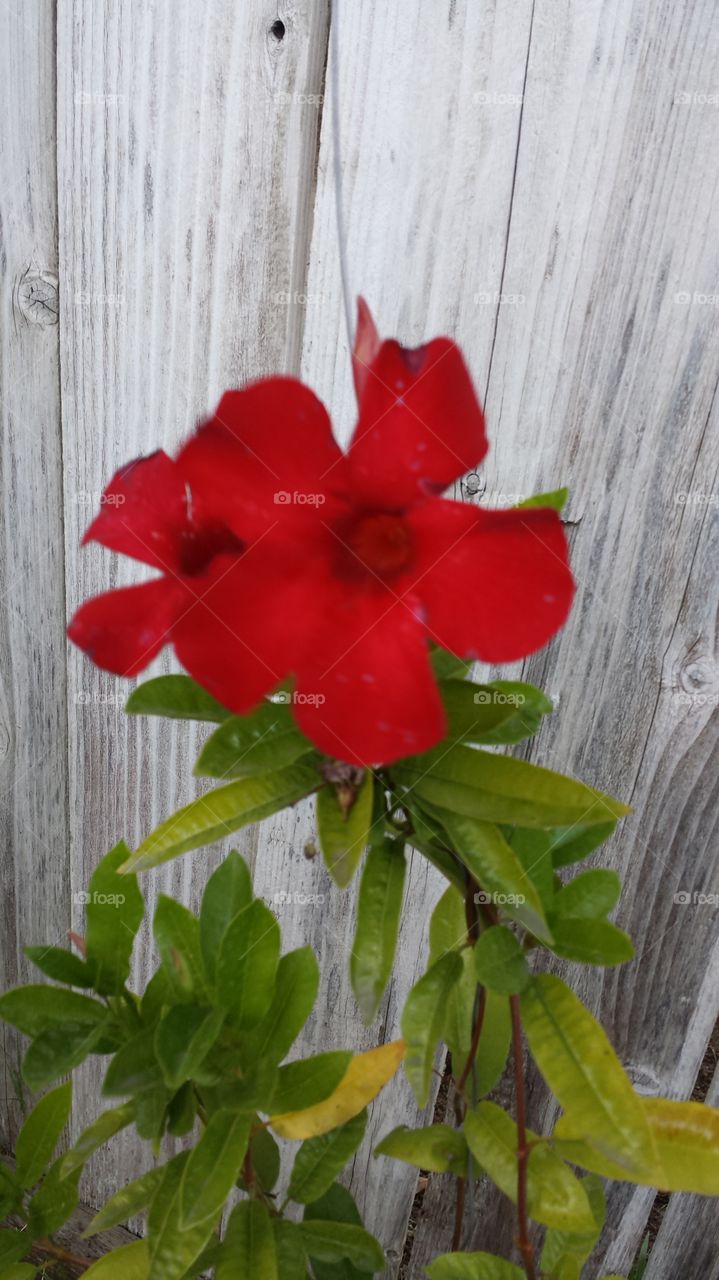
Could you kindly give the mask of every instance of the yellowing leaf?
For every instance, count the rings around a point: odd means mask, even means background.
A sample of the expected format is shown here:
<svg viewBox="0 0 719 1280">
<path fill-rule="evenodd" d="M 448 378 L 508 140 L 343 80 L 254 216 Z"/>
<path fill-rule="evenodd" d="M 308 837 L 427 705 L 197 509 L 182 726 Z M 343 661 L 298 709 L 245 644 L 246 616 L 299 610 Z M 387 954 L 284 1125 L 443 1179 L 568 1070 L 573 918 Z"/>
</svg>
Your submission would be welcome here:
<svg viewBox="0 0 719 1280">
<path fill-rule="evenodd" d="M 330 1096 L 312 1107 L 271 1117 L 270 1122 L 274 1130 L 284 1139 L 301 1140 L 319 1136 L 343 1124 L 364 1109 L 375 1097 L 399 1067 L 405 1052 L 404 1040 L 398 1040 L 355 1056 L 338 1086 Z"/>
<path fill-rule="evenodd" d="M 588 1142 L 578 1137 L 576 1123 L 568 1116 L 562 1116 L 555 1129 L 556 1149 L 566 1159 L 603 1176 L 672 1191 L 681 1191 L 707 1195 L 719 1195 L 719 1110 L 697 1102 L 684 1102 L 661 1098 L 641 1098 L 640 1103 L 656 1148 L 656 1159 L 643 1171 L 641 1176 L 612 1161 Z"/>
</svg>

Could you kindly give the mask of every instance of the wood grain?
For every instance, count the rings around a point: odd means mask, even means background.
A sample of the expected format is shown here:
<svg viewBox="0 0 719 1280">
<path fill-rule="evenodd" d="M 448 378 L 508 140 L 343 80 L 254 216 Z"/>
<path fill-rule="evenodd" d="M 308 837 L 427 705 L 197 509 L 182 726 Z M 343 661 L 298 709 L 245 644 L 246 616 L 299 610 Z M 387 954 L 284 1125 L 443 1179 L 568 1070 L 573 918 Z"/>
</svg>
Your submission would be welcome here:
<svg viewBox="0 0 719 1280">
<path fill-rule="evenodd" d="M 122 462 L 160 447 L 172 449 L 215 404 L 223 388 L 295 364 L 305 310 L 292 300 L 302 284 L 315 175 L 317 108 L 305 99 L 321 94 L 328 18 L 324 2 L 280 4 L 286 34 L 280 42 L 270 30 L 279 13 L 276 4 L 163 0 L 153 5 L 123 0 L 99 10 L 92 0 L 60 0 L 58 7 L 58 99 L 63 427 L 68 610 L 99 590 L 143 577 L 142 569 L 94 547 L 79 552 L 80 536 L 109 478 Z M 132 846 L 158 822 L 190 798 L 191 768 L 198 743 L 186 728 L 127 719 L 121 713 L 130 685 L 98 672 L 75 651 L 70 656 L 69 697 L 71 848 L 73 888 L 84 887 L 99 857 L 123 835 Z M 150 905 L 160 890 L 171 890 L 193 905 L 221 851 L 217 847 L 143 880 Z M 93 1167 L 91 1198 L 99 1200 L 138 1165 L 138 1145 L 127 1135 Z M 98 1073 L 85 1071 L 77 1124 L 97 1110 Z M 140 940 L 135 974 L 143 982 L 154 961 L 147 929 Z M 253 855 L 255 838 L 247 832 L 238 845 Z"/>
<path fill-rule="evenodd" d="M 64 589 L 58 345 L 55 93 L 55 49 L 52 5 L 9 0 L 2 4 L 0 51 L 0 115 L 3 121 L 0 154 L 0 599 L 0 824 L 2 828 L 2 859 L 0 865 L 0 986 L 4 989 L 28 978 L 29 966 L 22 954 L 23 945 L 40 941 L 61 942 L 69 923 L 69 883 L 67 848 L 67 755 L 65 698 Z M 4 1143 L 13 1141 L 20 1115 L 18 1073 L 21 1047 L 11 1029 L 4 1025 L 0 1091 L 0 1130 Z"/>
</svg>

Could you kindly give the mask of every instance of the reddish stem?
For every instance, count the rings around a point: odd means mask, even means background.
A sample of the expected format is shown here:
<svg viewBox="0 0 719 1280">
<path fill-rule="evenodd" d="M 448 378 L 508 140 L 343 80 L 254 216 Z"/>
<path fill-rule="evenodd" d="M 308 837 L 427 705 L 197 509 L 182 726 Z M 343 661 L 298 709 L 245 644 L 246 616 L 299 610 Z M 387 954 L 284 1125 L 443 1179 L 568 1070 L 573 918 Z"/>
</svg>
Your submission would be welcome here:
<svg viewBox="0 0 719 1280">
<path fill-rule="evenodd" d="M 517 1119 L 517 1179 L 518 1247 L 522 1257 L 527 1280 L 536 1280 L 536 1273 L 534 1263 L 534 1250 L 529 1236 L 527 1202 L 527 1175 L 529 1151 L 526 1132 L 526 1102 L 522 1044 L 522 1035 L 519 1000 L 518 995 L 512 995 L 510 999 Z"/>
</svg>

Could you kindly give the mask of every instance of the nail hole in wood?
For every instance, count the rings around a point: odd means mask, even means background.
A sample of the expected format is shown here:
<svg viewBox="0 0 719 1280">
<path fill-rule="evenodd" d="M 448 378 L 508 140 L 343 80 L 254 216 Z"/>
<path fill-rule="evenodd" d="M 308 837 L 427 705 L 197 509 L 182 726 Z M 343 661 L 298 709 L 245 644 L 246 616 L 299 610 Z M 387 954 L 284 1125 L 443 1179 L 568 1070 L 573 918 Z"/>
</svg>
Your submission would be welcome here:
<svg viewBox="0 0 719 1280">
<path fill-rule="evenodd" d="M 272 25 L 270 29 L 270 34 L 279 42 L 283 40 L 286 32 L 285 24 L 278 18 Z"/>
</svg>

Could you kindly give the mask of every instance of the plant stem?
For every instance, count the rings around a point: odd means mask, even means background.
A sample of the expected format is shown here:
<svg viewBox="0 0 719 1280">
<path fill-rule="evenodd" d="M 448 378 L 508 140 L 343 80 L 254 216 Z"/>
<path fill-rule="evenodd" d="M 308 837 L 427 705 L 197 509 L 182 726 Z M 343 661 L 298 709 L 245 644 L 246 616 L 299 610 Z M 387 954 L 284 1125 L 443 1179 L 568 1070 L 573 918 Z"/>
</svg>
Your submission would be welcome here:
<svg viewBox="0 0 719 1280">
<path fill-rule="evenodd" d="M 512 995 L 510 1000 L 517 1117 L 517 1181 L 518 1247 L 522 1257 L 527 1280 L 536 1280 L 533 1246 L 529 1237 L 527 1205 L 527 1172 L 529 1152 L 526 1131 L 526 1100 L 522 1045 L 522 1035 L 519 1000 L 518 995 Z"/>
<path fill-rule="evenodd" d="M 32 1241 L 31 1252 L 39 1253 L 66 1263 L 74 1267 L 86 1270 L 90 1267 L 92 1260 L 67 1250 L 49 1240 L 45 1238 Z"/>
</svg>

